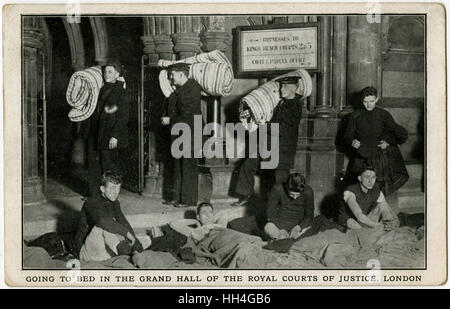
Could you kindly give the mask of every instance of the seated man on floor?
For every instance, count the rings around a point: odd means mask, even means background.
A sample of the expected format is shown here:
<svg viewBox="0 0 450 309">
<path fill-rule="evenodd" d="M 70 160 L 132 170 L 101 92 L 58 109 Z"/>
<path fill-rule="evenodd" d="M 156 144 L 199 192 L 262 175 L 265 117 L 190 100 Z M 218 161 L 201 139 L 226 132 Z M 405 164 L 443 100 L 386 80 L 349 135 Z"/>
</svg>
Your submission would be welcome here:
<svg viewBox="0 0 450 309">
<path fill-rule="evenodd" d="M 102 176 L 100 189 L 101 195 L 87 199 L 82 207 L 80 219 L 73 243 L 73 253 L 84 261 L 103 261 L 118 255 L 130 255 L 136 251 L 140 252 L 143 251 L 142 245 L 136 237 L 134 231 L 122 212 L 118 198 L 120 191 L 122 181 L 120 175 L 110 171 L 106 171 Z"/>
<path fill-rule="evenodd" d="M 275 185 L 271 191 L 269 196 L 267 208 L 267 222 L 264 227 L 265 234 L 272 240 L 287 238 L 296 239 L 306 232 L 311 226 L 312 221 L 314 217 L 314 193 L 311 187 L 307 185 L 304 176 L 299 173 L 294 173 L 289 176 L 287 180 L 283 185 L 279 184 Z"/>
<path fill-rule="evenodd" d="M 307 185 L 304 176 L 299 173 L 292 173 L 283 184 L 276 184 L 270 192 L 265 216 L 260 215 L 250 216 L 235 219 L 228 223 L 229 228 L 245 233 L 260 236 L 265 239 L 272 240 L 288 238 L 296 239 L 309 230 L 313 222 L 314 214 L 314 193 L 311 187 Z"/>
<path fill-rule="evenodd" d="M 251 246 L 251 244 L 260 243 L 262 248 L 263 243 L 260 237 L 245 234 L 226 228 L 227 220 L 223 217 L 215 215 L 213 206 L 209 203 L 203 202 L 197 208 L 197 219 L 183 219 L 174 221 L 169 224 L 172 229 L 188 237 L 187 243 L 184 247 L 191 247 L 197 259 L 205 259 L 216 266 L 233 268 L 238 267 L 242 256 L 247 256 L 247 251 Z"/>
<path fill-rule="evenodd" d="M 174 221 L 169 223 L 169 226 L 174 230 L 188 237 L 192 237 L 194 241 L 199 241 L 203 239 L 209 233 L 211 229 L 218 228 L 226 228 L 228 221 L 225 216 L 215 212 L 213 206 L 209 203 L 206 202 L 199 204 L 196 211 L 197 215 L 197 219 L 182 219 Z"/>
<path fill-rule="evenodd" d="M 350 229 L 359 229 L 363 227 L 373 227 L 384 226 L 385 230 L 391 230 L 399 226 L 399 221 L 397 216 L 388 204 L 379 186 L 376 182 L 377 176 L 374 168 L 370 166 L 365 165 L 359 174 L 358 179 L 358 183 L 350 185 L 344 190 L 343 201 L 339 210 L 338 222 Z"/>
</svg>

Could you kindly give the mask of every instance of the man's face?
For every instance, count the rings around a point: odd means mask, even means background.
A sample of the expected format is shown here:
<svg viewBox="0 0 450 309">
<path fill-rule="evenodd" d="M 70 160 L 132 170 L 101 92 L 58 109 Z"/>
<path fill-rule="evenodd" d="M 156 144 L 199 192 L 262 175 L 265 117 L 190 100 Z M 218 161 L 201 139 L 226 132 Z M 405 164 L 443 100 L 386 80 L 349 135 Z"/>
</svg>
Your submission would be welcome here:
<svg viewBox="0 0 450 309">
<path fill-rule="evenodd" d="M 198 215 L 197 216 L 198 221 L 203 225 L 214 223 L 214 212 L 212 208 L 208 206 L 204 206 L 206 207 L 202 207 Z"/>
<path fill-rule="evenodd" d="M 106 82 L 113 83 L 118 79 L 120 74 L 119 73 L 113 66 L 106 66 L 104 73 L 104 78 Z"/>
<path fill-rule="evenodd" d="M 366 110 L 371 111 L 374 109 L 378 100 L 378 98 L 377 97 L 372 95 L 373 96 L 368 96 L 364 97 L 363 102 L 363 104 L 366 109 Z"/>
<path fill-rule="evenodd" d="M 375 184 L 376 180 L 376 174 L 375 172 L 370 170 L 366 170 L 359 176 L 358 177 L 359 180 L 361 185 L 365 188 L 368 189 L 372 189 Z"/>
<path fill-rule="evenodd" d="M 281 97 L 284 98 L 291 99 L 295 97 L 296 90 L 297 88 L 297 84 L 281 84 L 280 89 Z"/>
<path fill-rule="evenodd" d="M 177 86 L 181 86 L 183 81 L 184 73 L 179 71 L 170 71 L 169 75 L 169 79 L 173 85 Z"/>
<path fill-rule="evenodd" d="M 113 202 L 116 201 L 119 195 L 121 188 L 121 184 L 115 184 L 108 182 L 107 181 L 106 186 L 100 186 L 100 189 L 103 195 L 109 200 Z"/>
</svg>

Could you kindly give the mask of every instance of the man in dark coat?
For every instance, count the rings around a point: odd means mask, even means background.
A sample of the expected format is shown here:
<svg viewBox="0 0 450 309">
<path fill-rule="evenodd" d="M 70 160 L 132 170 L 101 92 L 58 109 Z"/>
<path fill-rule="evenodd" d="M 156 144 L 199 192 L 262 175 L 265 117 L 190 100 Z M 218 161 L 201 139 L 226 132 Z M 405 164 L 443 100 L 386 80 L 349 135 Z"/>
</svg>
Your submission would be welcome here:
<svg viewBox="0 0 450 309">
<path fill-rule="evenodd" d="M 202 117 L 201 108 L 201 86 L 194 80 L 188 78 L 189 70 L 189 65 L 182 63 L 177 63 L 168 68 L 168 75 L 171 82 L 178 88 L 169 96 L 168 115 L 167 123 L 163 116 L 163 124 L 169 124 L 173 126 L 178 123 L 184 123 L 189 127 L 191 134 L 189 144 L 190 142 L 191 150 L 187 155 L 183 154 L 182 158 L 175 158 L 174 163 L 174 201 L 172 202 L 175 207 L 181 207 L 196 206 L 198 201 L 198 155 L 196 155 L 200 149 L 196 149 L 196 145 L 194 145 L 194 119 L 196 118 L 201 121 Z M 172 135 L 172 141 L 180 137 L 182 135 Z"/>
<path fill-rule="evenodd" d="M 92 260 L 100 261 L 105 260 L 116 255 L 127 254 L 129 255 L 135 251 L 142 252 L 143 250 L 142 245 L 136 237 L 135 233 L 122 211 L 120 205 L 118 198 L 121 187 L 121 176 L 113 172 L 107 172 L 103 174 L 100 188 L 101 194 L 87 199 L 82 207 L 81 214 L 77 229 L 73 239 L 72 252 L 75 256 L 87 261 Z"/>
<path fill-rule="evenodd" d="M 374 166 L 377 176 L 377 180 L 383 192 L 386 196 L 397 190 L 406 183 L 409 178 L 405 163 L 398 146 L 406 141 L 408 137 L 408 132 L 401 126 L 396 123 L 390 113 L 376 105 L 379 99 L 377 94 L 377 90 L 373 87 L 366 87 L 361 92 L 361 100 L 364 107 L 350 114 L 344 137 L 344 141 L 350 148 L 349 158 L 350 158 L 345 180 L 346 184 L 355 183 L 359 171 L 366 165 Z"/>
<path fill-rule="evenodd" d="M 290 170 L 293 166 L 295 157 L 298 138 L 298 127 L 300 122 L 302 111 L 302 107 L 303 103 L 300 96 L 295 93 L 298 87 L 298 77 L 287 77 L 277 80 L 280 85 L 280 89 L 281 99 L 274 111 L 269 126 L 269 130 L 271 122 L 279 124 L 279 136 L 268 136 L 269 138 L 279 138 L 279 161 L 278 165 L 275 169 L 275 183 L 280 184 L 286 181 L 290 174 Z M 260 158 L 247 158 L 241 167 L 239 174 L 235 192 L 242 197 L 238 201 L 232 204 L 232 206 L 238 206 L 246 204 L 251 196 L 254 192 L 254 176 L 259 168 Z M 270 141 L 267 141 L 267 145 L 270 145 Z"/>
<path fill-rule="evenodd" d="M 121 76 L 122 70 L 121 65 L 116 62 L 111 62 L 106 65 L 104 71 L 104 84 L 100 91 L 95 112 L 88 120 L 87 126 L 88 144 L 89 190 L 89 196 L 94 196 L 99 194 L 99 190 L 101 174 L 107 171 L 111 171 L 121 174 L 119 162 L 119 149 L 128 147 L 129 99 L 122 82 L 117 79 Z"/>
</svg>

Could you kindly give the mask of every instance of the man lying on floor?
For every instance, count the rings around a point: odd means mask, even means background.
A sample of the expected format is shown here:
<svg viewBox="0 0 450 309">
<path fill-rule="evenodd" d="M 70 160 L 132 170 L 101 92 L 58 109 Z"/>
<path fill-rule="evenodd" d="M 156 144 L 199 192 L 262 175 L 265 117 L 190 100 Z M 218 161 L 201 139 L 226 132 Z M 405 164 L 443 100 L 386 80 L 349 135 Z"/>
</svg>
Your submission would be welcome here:
<svg viewBox="0 0 450 309">
<path fill-rule="evenodd" d="M 391 230 L 399 226 L 400 221 L 395 213 L 386 201 L 384 196 L 376 180 L 377 178 L 375 170 L 372 166 L 365 165 L 359 174 L 358 179 L 358 183 L 348 186 L 345 190 L 343 196 L 343 202 L 340 208 L 338 218 L 338 222 L 350 229 L 359 229 L 363 227 L 376 227 L 384 225 L 385 230 Z"/>
<path fill-rule="evenodd" d="M 233 268 L 239 266 L 239 258 L 245 258 L 246 254 L 241 254 L 253 244 L 264 244 L 260 237 L 245 234 L 226 228 L 227 220 L 223 217 L 215 215 L 213 206 L 209 203 L 201 203 L 197 208 L 197 219 L 183 219 L 174 221 L 169 224 L 172 229 L 188 237 L 186 246 L 191 247 L 198 260 L 204 258 L 214 265 L 220 267 L 226 267 Z"/>
<path fill-rule="evenodd" d="M 103 261 L 118 255 L 130 255 L 137 251 L 142 253 L 143 249 L 141 243 L 136 237 L 134 232 L 131 226 L 122 212 L 118 198 L 120 191 L 122 181 L 120 175 L 113 172 L 108 171 L 103 174 L 100 188 L 101 194 L 90 198 L 84 203 L 81 211 L 81 215 L 77 230 L 74 237 L 73 244 L 72 253 L 84 261 Z"/>
</svg>

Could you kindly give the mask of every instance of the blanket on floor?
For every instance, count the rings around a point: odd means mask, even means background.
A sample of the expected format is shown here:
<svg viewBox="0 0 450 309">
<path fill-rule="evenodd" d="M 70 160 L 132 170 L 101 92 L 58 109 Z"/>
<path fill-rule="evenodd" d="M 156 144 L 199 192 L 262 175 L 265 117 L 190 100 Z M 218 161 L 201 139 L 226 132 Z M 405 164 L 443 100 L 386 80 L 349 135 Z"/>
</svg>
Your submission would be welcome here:
<svg viewBox="0 0 450 309">
<path fill-rule="evenodd" d="M 187 246 L 192 247 L 198 261 L 193 264 L 188 264 L 178 261 L 168 252 L 153 252 L 148 250 L 134 256 L 118 256 L 102 262 L 80 262 L 80 269 L 90 269 L 158 268 L 165 268 L 169 269 L 178 268 L 228 268 L 251 269 L 259 268 L 266 269 L 289 268 L 293 269 L 312 268 L 372 268 L 374 261 L 382 268 L 404 268 L 423 267 L 425 262 L 425 247 L 424 238 L 417 236 L 415 229 L 408 227 L 401 227 L 388 232 L 380 228 L 350 230 L 346 234 L 335 229 L 323 231 L 313 236 L 303 238 L 292 245 L 288 253 L 281 253 L 270 250 L 262 249 L 265 244 L 259 237 L 248 235 L 232 230 L 223 228 L 212 230 L 208 237 L 196 244 L 188 240 Z M 42 248 L 24 246 L 23 265 L 25 269 L 71 269 L 70 263 L 51 259 L 50 255 Z"/>
</svg>

